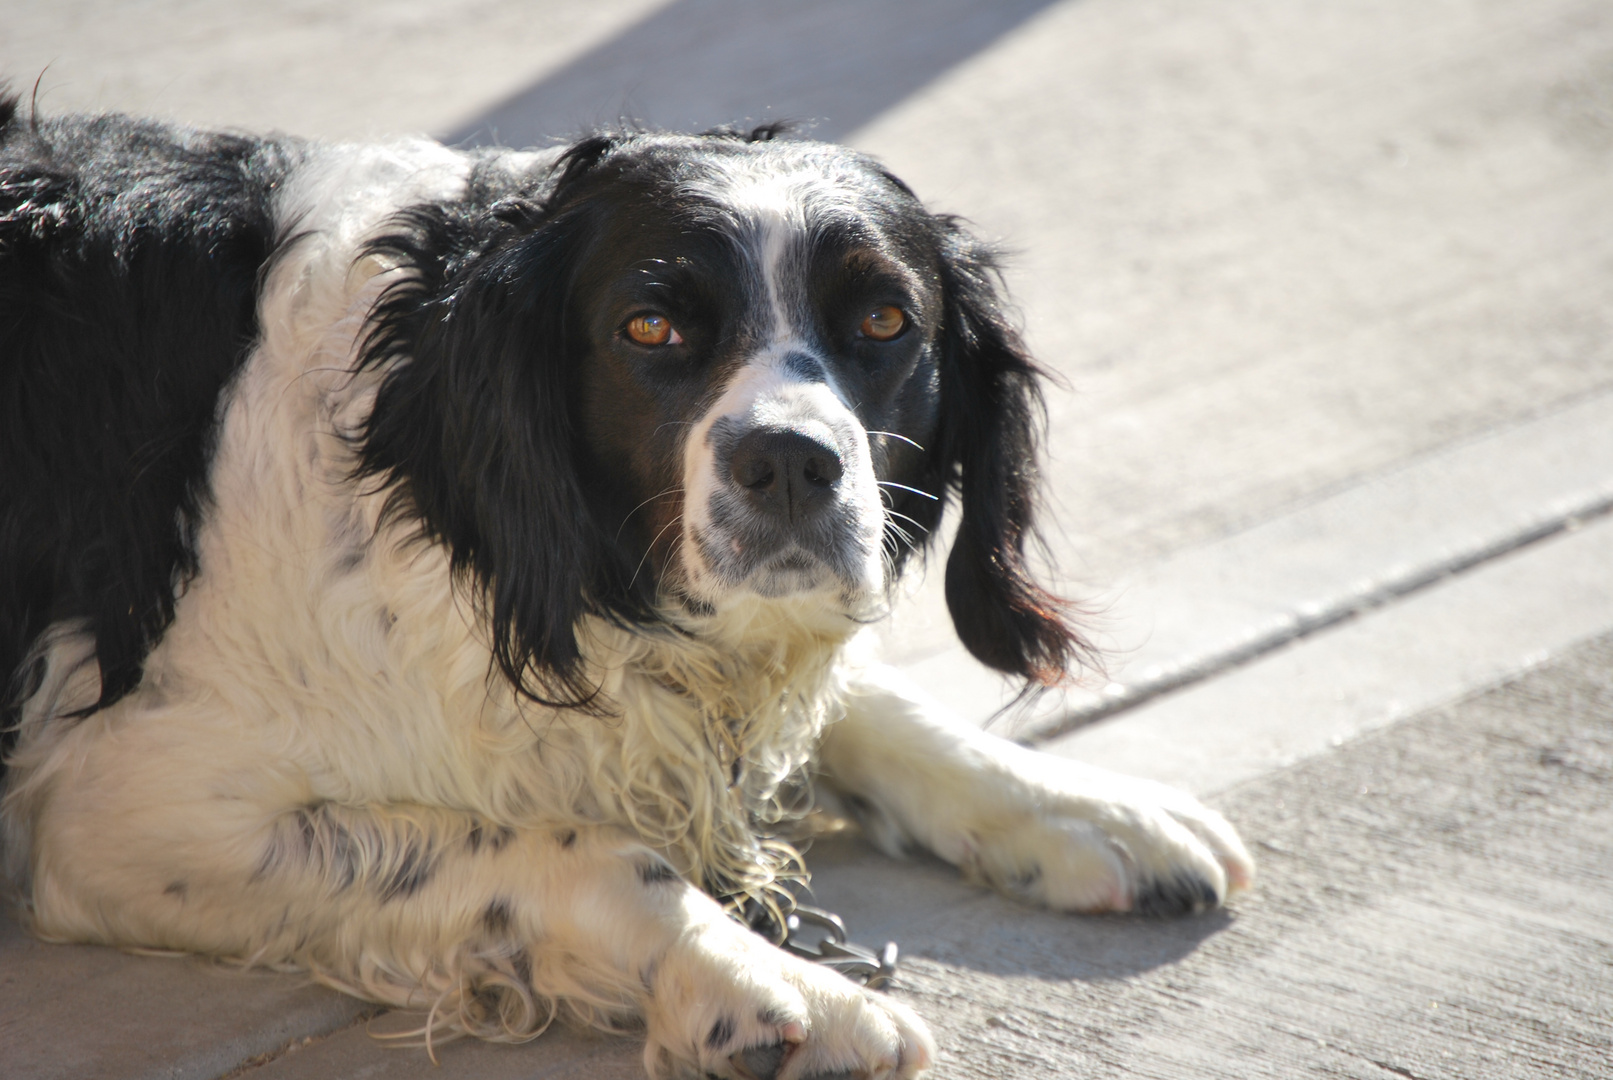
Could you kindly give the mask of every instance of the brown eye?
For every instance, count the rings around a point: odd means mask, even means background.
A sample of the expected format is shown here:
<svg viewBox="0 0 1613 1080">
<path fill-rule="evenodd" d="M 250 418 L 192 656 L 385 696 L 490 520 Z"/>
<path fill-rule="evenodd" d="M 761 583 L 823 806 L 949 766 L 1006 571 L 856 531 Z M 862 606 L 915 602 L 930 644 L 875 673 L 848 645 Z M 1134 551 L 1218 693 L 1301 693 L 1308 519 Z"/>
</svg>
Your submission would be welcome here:
<svg viewBox="0 0 1613 1080">
<path fill-rule="evenodd" d="M 627 325 L 627 334 L 635 343 L 645 346 L 657 346 L 681 344 L 683 340 L 666 317 L 658 314 L 646 314 L 633 317 Z"/>
<path fill-rule="evenodd" d="M 877 341 L 888 341 L 896 337 L 906 328 L 906 315 L 897 307 L 888 305 L 877 308 L 866 317 L 860 327 L 861 335 Z"/>
</svg>

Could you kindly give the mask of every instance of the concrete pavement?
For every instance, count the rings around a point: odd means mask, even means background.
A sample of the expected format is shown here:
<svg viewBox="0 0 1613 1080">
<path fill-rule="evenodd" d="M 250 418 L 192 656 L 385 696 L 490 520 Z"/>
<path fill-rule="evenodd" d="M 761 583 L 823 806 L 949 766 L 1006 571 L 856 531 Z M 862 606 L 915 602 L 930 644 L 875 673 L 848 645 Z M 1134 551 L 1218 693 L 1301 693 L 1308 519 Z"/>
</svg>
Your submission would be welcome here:
<svg viewBox="0 0 1613 1080">
<path fill-rule="evenodd" d="M 856 938 L 902 942 L 910 998 L 944 1035 L 943 1076 L 1613 1076 L 1609 878 L 1613 631 L 1613 304 L 1613 9 L 1596 0 L 1192 4 L 1189 0 L 893 0 L 875 5 L 678 0 L 392 2 L 0 0 L 0 71 L 25 86 L 40 72 L 43 108 L 103 107 L 340 138 L 405 129 L 520 142 L 627 113 L 681 126 L 790 115 L 881 156 L 938 208 L 962 212 L 1012 250 L 1009 278 L 1035 349 L 1072 387 L 1050 395 L 1052 549 L 1069 589 L 1104 606 L 1100 629 L 1115 649 L 1107 679 L 998 723 L 1027 735 L 1054 733 L 1116 700 L 1107 680 L 1148 701 L 1057 739 L 1055 751 L 1172 780 L 1214 797 L 1262 857 L 1262 887 L 1225 914 L 1171 924 L 1051 918 L 976 891 L 929 862 L 893 864 L 848 841 L 813 852 L 820 901 L 847 916 Z M 182 1076 L 636 1076 L 636 1048 L 557 1032 L 521 1049 L 460 1043 L 442 1050 L 443 1068 L 369 1039 L 356 1004 L 284 976 L 30 942 L 8 922 L 0 934 L 0 1072 L 32 1078 Z M 982 720 L 1001 702 L 1000 686 L 953 645 L 932 574 L 886 629 L 887 652 L 937 693 Z"/>
</svg>

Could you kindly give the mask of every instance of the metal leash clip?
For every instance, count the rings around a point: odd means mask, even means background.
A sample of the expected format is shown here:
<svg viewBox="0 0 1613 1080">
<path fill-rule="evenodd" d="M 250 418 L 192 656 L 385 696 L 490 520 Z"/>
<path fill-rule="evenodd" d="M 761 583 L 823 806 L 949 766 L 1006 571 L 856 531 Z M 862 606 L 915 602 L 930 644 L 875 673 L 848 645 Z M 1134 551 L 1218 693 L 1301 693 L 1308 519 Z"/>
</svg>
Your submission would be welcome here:
<svg viewBox="0 0 1613 1080">
<path fill-rule="evenodd" d="M 780 946 L 792 954 L 831 968 L 854 982 L 874 990 L 885 989 L 893 983 L 897 972 L 898 948 L 895 942 L 887 942 L 878 954 L 863 946 L 848 941 L 844 924 L 837 915 L 819 908 L 797 904 L 786 920 L 785 938 Z"/>
</svg>

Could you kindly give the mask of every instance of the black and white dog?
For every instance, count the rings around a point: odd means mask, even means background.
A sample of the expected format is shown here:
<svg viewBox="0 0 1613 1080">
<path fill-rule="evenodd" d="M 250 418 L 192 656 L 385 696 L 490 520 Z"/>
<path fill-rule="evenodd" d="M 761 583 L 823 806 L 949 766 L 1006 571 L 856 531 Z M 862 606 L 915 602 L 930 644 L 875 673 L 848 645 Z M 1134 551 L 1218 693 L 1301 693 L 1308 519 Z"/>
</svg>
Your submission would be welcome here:
<svg viewBox="0 0 1613 1080">
<path fill-rule="evenodd" d="M 947 499 L 961 495 L 961 525 L 946 565 L 946 593 L 961 640 L 985 663 L 1043 684 L 1060 679 L 1084 649 L 1061 604 L 1028 577 L 1023 552 L 1032 528 L 1038 373 L 1003 313 L 988 252 L 865 155 L 771 134 L 599 135 L 554 152 L 454 151 L 424 140 L 360 146 L 210 134 L 111 116 L 35 122 L 0 100 L 0 666 L 8 685 L 8 785 L 2 810 L 9 870 L 38 933 L 52 939 L 171 948 L 302 967 L 328 983 L 381 1002 L 434 1006 L 428 1025 L 512 1040 L 537 1032 L 559 1011 L 588 1024 L 644 1029 L 653 1074 L 914 1076 L 933 1060 L 931 1036 L 910 1008 L 779 950 L 724 912 L 766 904 L 799 867 L 787 839 L 815 793 L 837 797 L 883 848 L 923 847 L 998 888 L 1060 910 L 1181 912 L 1215 904 L 1252 879 L 1252 861 L 1227 823 L 1182 793 L 1038 755 L 949 719 L 863 655 L 858 632 L 883 612 L 894 578 L 934 532 Z"/>
</svg>

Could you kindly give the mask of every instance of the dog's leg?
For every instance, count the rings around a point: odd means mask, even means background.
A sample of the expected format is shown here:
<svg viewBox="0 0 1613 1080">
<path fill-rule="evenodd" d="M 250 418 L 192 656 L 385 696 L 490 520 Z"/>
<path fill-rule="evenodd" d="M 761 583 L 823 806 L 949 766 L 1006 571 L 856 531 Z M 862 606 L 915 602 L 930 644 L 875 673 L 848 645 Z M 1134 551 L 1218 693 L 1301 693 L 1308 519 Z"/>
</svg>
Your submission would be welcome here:
<svg viewBox="0 0 1613 1080">
<path fill-rule="evenodd" d="M 656 1074 L 794 1078 L 827 1074 L 910 1078 L 934 1056 L 925 1026 L 908 1008 L 777 949 L 727 917 L 715 902 L 685 882 L 665 860 L 624 831 L 604 827 L 506 828 L 460 812 L 411 804 L 347 805 L 314 797 L 305 778 L 255 747 L 201 749 L 165 733 L 159 717 L 112 732 L 92 716 L 55 748 L 49 776 L 34 771 L 24 797 L 32 804 L 31 891 L 37 928 L 48 937 L 174 948 L 306 966 L 333 984 L 387 1003 L 439 1008 L 439 1015 L 491 1015 L 494 1035 L 501 1019 L 515 1036 L 541 1026 L 548 1013 L 543 1000 L 561 999 L 605 1027 L 647 1023 L 646 1065 Z"/>
<path fill-rule="evenodd" d="M 1219 905 L 1228 893 L 1252 885 L 1254 862 L 1228 822 L 1184 792 L 1027 749 L 964 724 L 925 700 L 893 669 L 873 667 L 851 685 L 845 717 L 828 727 L 819 761 L 831 794 L 838 794 L 878 846 L 894 854 L 915 843 L 1007 893 L 1061 910 L 1092 912 L 1115 910 L 1173 914 Z"/>
</svg>

